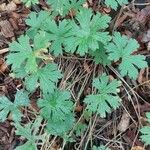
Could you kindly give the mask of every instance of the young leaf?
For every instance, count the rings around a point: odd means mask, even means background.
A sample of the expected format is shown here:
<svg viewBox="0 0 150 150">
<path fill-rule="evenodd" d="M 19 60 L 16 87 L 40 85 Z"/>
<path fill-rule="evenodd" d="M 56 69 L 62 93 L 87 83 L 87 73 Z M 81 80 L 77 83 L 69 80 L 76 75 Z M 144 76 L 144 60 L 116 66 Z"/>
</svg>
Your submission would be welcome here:
<svg viewBox="0 0 150 150">
<path fill-rule="evenodd" d="M 38 4 L 39 2 L 39 0 L 21 0 L 24 4 L 25 2 L 26 7 L 30 7 L 32 5 Z"/>
<path fill-rule="evenodd" d="M 150 145 L 150 127 L 149 126 L 145 126 L 139 131 L 143 134 L 140 136 L 142 140 L 145 144 L 146 145 Z M 150 122 L 150 112 L 148 112 L 147 114 L 146 112 L 146 117 L 147 117 L 149 124 Z"/>
<path fill-rule="evenodd" d="M 55 53 L 54 54 L 55 56 L 59 56 L 57 55 L 62 54 L 62 48 L 63 44 L 65 41 L 66 40 L 70 37 L 70 32 L 69 32 L 71 28 L 70 27 L 69 25 L 68 27 L 68 21 L 64 19 L 63 21 L 59 22 L 59 24 L 58 26 L 54 20 L 50 21 L 52 20 L 49 20 L 47 21 L 44 26 L 45 26 L 45 31 L 47 32 L 47 36 L 50 41 L 52 42 L 51 45 L 50 50 Z"/>
<path fill-rule="evenodd" d="M 17 94 L 16 92 L 14 103 L 11 102 L 8 98 L 4 96 L 0 97 L 0 121 L 4 122 L 7 118 L 8 114 L 11 113 L 12 115 L 12 117 L 13 121 L 18 122 L 16 121 L 20 121 L 22 116 L 23 116 L 20 110 L 19 109 L 19 108 L 24 106 L 28 106 L 29 102 L 28 95 L 27 93 L 23 92 L 23 90 L 19 90 L 21 91 L 17 91 Z"/>
<path fill-rule="evenodd" d="M 41 11 L 37 14 L 36 12 L 32 12 L 30 13 L 28 18 L 27 18 L 25 22 L 26 22 L 26 24 L 30 27 L 27 31 L 27 35 L 31 38 L 33 39 L 40 29 L 42 28 L 46 21 L 51 19 L 50 14 L 46 11 Z"/>
<path fill-rule="evenodd" d="M 100 114 L 101 117 L 106 117 L 106 113 L 110 113 L 111 112 L 111 108 L 115 109 L 120 106 L 120 99 L 118 95 L 117 94 L 119 91 L 120 82 L 116 80 L 109 82 L 109 77 L 104 74 L 98 78 L 94 79 L 93 84 L 93 85 L 98 91 L 98 93 L 94 95 L 88 95 L 85 99 L 84 101 L 87 105 L 87 109 L 91 112 L 97 113 Z"/>
<path fill-rule="evenodd" d="M 9 49 L 10 47 L 10 53 L 7 57 L 7 62 L 8 64 L 12 64 L 12 68 L 13 70 L 20 69 L 22 66 L 23 65 L 26 72 L 27 73 L 29 73 L 36 72 L 38 68 L 37 58 L 39 57 L 38 54 L 39 53 L 47 48 L 48 44 L 48 40 L 44 32 L 40 32 L 34 39 L 34 43 L 32 48 L 29 41 L 30 40 L 28 36 L 26 35 L 24 36 L 23 34 L 19 39 L 18 37 L 18 42 L 14 41 L 16 42 L 11 43 Z"/>
<path fill-rule="evenodd" d="M 105 147 L 105 146 L 102 145 L 98 147 L 94 146 L 93 146 L 92 150 L 110 150 L 110 149 Z"/>
<path fill-rule="evenodd" d="M 41 88 L 42 92 L 46 94 L 47 93 L 52 93 L 54 90 L 56 86 L 55 84 L 57 83 L 58 79 L 60 79 L 62 76 L 59 70 L 58 69 L 56 64 L 48 64 L 42 68 L 38 69 L 38 71 L 25 77 L 25 82 L 26 88 L 30 91 L 34 91 L 37 87 L 39 83 L 40 86 L 40 90 Z"/>
<path fill-rule="evenodd" d="M 70 98 L 70 93 L 68 91 L 64 91 L 56 90 L 55 92 L 47 95 L 46 96 L 45 94 L 43 99 L 39 99 L 38 102 L 38 107 L 40 108 L 40 112 L 41 114 L 45 119 L 58 120 L 63 121 L 61 120 L 65 119 L 66 115 L 71 113 L 73 110 L 73 104 Z"/>
<path fill-rule="evenodd" d="M 121 34 L 119 32 L 115 32 L 113 37 L 113 41 L 108 44 L 105 48 L 106 48 L 108 53 L 109 53 L 109 57 L 108 57 L 110 60 L 117 61 L 121 59 L 121 64 L 119 65 L 119 69 L 122 76 L 128 75 L 131 78 L 136 79 L 138 75 L 138 68 L 141 69 L 147 67 L 147 62 L 146 64 L 145 57 L 142 55 L 132 55 L 133 52 L 139 48 L 139 45 L 137 41 L 133 39 L 129 39 L 125 36 L 123 35 L 122 37 Z"/>
<path fill-rule="evenodd" d="M 125 4 L 128 4 L 128 0 L 105 0 L 105 4 L 109 7 L 109 6 L 115 10 L 117 10 L 118 6 L 121 5 L 121 6 Z"/>
<path fill-rule="evenodd" d="M 16 131 L 16 135 L 20 135 L 27 139 L 27 142 L 26 143 L 22 145 L 17 147 L 15 150 L 37 150 L 37 148 L 36 141 L 40 140 L 44 141 L 44 135 L 38 135 L 39 131 L 39 127 L 41 126 L 42 119 L 43 118 L 39 117 L 33 122 L 29 123 L 24 126 L 22 126 L 18 123 L 15 123 Z"/>
<path fill-rule="evenodd" d="M 79 23 L 75 23 L 73 20 L 70 24 L 70 25 L 72 28 L 72 37 L 66 40 L 65 45 L 66 43 L 66 51 L 71 51 L 72 53 L 76 51 L 77 49 L 77 53 L 78 53 L 82 56 L 86 53 L 87 53 L 89 49 L 93 51 L 94 51 L 99 48 L 99 42 L 106 44 L 111 39 L 107 32 L 102 31 L 107 28 L 111 18 L 109 16 L 98 13 L 95 16 L 92 12 L 92 10 L 88 9 L 81 9 L 79 13 L 77 14 L 76 18 L 78 22 Z"/>
</svg>

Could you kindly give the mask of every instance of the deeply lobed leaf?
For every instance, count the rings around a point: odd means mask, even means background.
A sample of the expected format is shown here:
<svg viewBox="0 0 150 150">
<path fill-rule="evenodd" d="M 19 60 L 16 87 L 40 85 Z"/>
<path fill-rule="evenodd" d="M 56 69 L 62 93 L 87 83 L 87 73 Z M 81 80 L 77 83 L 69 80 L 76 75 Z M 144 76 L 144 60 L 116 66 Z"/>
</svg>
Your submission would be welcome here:
<svg viewBox="0 0 150 150">
<path fill-rule="evenodd" d="M 29 105 L 29 101 L 28 94 L 22 90 L 18 91 L 17 90 L 17 94 L 16 92 L 14 103 L 10 101 L 7 97 L 4 96 L 0 97 L 0 121 L 3 122 L 6 120 L 8 115 L 10 114 L 8 113 L 11 113 L 13 121 L 18 122 L 16 121 L 21 121 L 21 117 L 23 116 L 20 110 L 18 109 L 21 107 L 27 106 Z"/>
<path fill-rule="evenodd" d="M 54 15 L 58 15 L 58 14 L 63 16 L 67 15 L 70 11 L 76 11 L 80 9 L 81 8 L 83 4 L 86 0 L 60 0 L 62 1 L 58 0 L 48 0 L 48 4 L 50 4 L 52 8 Z"/>
<path fill-rule="evenodd" d="M 105 4 L 109 7 L 109 6 L 115 10 L 117 10 L 118 6 L 120 5 L 121 6 L 125 4 L 128 4 L 128 0 L 105 0 Z"/>
<path fill-rule="evenodd" d="M 100 114 L 101 117 L 106 117 L 106 113 L 110 113 L 113 107 L 113 109 L 115 109 L 120 106 L 120 99 L 118 95 L 117 94 L 119 91 L 118 87 L 120 86 L 120 82 L 116 80 L 109 82 L 109 77 L 104 74 L 100 77 L 95 79 L 94 78 L 93 85 L 97 90 L 98 88 L 98 93 L 93 95 L 88 95 L 85 99 L 84 101 L 87 105 L 87 109 L 91 112 L 97 113 Z"/>
<path fill-rule="evenodd" d="M 75 51 L 81 55 L 81 56 L 85 55 L 88 51 L 89 49 L 93 51 L 94 51 L 99 48 L 99 42 L 106 44 L 111 38 L 108 34 L 108 32 L 105 32 L 102 30 L 107 28 L 111 18 L 109 16 L 98 13 L 95 16 L 92 12 L 92 10 L 88 9 L 81 9 L 77 16 L 76 16 L 78 23 L 77 23 L 74 21 L 71 22 L 70 25 L 72 29 L 71 31 L 73 36 L 66 40 L 65 45 L 66 43 L 66 51 L 75 52 Z"/>
<path fill-rule="evenodd" d="M 139 131 L 143 134 L 140 136 L 142 140 L 145 144 L 146 145 L 150 145 L 150 127 L 149 126 L 145 126 Z M 149 124 L 150 122 L 150 112 L 148 112 L 147 114 L 146 112 L 146 117 L 147 117 Z"/>
<path fill-rule="evenodd" d="M 70 93 L 68 91 L 64 91 L 56 90 L 56 91 L 50 94 L 46 95 L 45 94 L 43 99 L 39 99 L 38 102 L 38 106 L 41 110 L 40 111 L 41 114 L 45 119 L 58 120 L 62 121 L 66 116 L 66 115 L 71 113 L 73 109 L 73 104 L 70 98 Z"/>
<path fill-rule="evenodd" d="M 12 69 L 14 70 L 19 69 L 23 67 L 26 73 L 26 74 L 36 72 L 38 69 L 38 62 L 39 56 L 37 54 L 43 51 L 45 52 L 45 49 L 47 52 L 47 49 L 46 49 L 48 45 L 48 40 L 44 32 L 41 32 L 37 34 L 37 35 L 34 39 L 33 44 L 33 48 L 30 44 L 30 38 L 26 35 L 24 36 L 23 34 L 19 39 L 18 37 L 18 42 L 15 41 L 11 43 L 9 49 L 10 49 L 10 53 L 7 57 L 7 62 L 8 64 L 12 64 Z"/>
<path fill-rule="evenodd" d="M 25 3 L 26 6 L 29 7 L 32 5 L 38 4 L 39 2 L 39 0 L 20 0 L 24 3 Z"/>
<path fill-rule="evenodd" d="M 139 46 L 138 42 L 134 39 L 130 39 L 126 36 L 120 36 L 122 35 L 118 32 L 115 32 L 113 37 L 113 41 L 111 42 L 106 46 L 105 47 L 107 50 L 109 57 L 107 57 L 111 60 L 115 61 L 119 61 L 121 58 L 121 62 L 119 66 L 119 69 L 122 76 L 128 75 L 131 78 L 136 79 L 138 74 L 138 69 L 141 69 L 147 67 L 147 64 L 145 60 L 145 56 L 141 55 L 133 55 L 132 53 L 138 49 L 139 47 Z"/>
<path fill-rule="evenodd" d="M 48 64 L 42 68 L 38 69 L 38 71 L 25 77 L 25 82 L 26 88 L 30 91 L 34 91 L 39 85 L 40 87 L 40 88 L 44 94 L 51 93 L 53 92 L 56 87 L 56 82 L 57 84 L 58 78 L 59 80 L 62 76 L 59 70 L 58 69 L 56 64 L 52 63 L 53 64 Z"/>
</svg>

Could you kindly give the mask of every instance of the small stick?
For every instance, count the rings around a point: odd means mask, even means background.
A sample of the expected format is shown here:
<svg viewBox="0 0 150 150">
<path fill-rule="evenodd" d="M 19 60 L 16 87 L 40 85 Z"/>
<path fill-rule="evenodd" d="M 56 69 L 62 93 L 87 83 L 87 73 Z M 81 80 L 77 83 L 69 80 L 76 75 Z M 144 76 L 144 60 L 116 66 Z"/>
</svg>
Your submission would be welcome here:
<svg viewBox="0 0 150 150">
<path fill-rule="evenodd" d="M 7 48 L 2 49 L 0 50 L 0 54 L 2 54 L 8 52 L 10 50 Z"/>
</svg>

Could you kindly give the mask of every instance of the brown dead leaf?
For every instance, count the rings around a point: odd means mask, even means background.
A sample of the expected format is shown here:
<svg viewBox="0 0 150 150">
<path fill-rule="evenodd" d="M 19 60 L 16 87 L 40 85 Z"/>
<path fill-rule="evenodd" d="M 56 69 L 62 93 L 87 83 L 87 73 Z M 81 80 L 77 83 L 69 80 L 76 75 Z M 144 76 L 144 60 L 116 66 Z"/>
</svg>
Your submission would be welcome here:
<svg viewBox="0 0 150 150">
<path fill-rule="evenodd" d="M 136 146 L 131 149 L 132 150 L 146 150 L 142 147 L 140 146 Z"/>
<path fill-rule="evenodd" d="M 83 105 L 82 107 L 79 103 L 75 108 L 76 113 L 77 112 L 81 112 L 83 109 Z"/>
<path fill-rule="evenodd" d="M 125 112 L 124 112 L 121 118 L 120 124 L 119 122 L 117 129 L 121 132 L 124 132 L 128 129 L 129 125 L 130 119 L 129 115 Z"/>
<path fill-rule="evenodd" d="M 7 38 L 13 37 L 14 35 L 13 29 L 9 21 L 5 20 L 1 21 L 0 22 L 1 32 L 3 36 L 5 36 Z"/>
</svg>

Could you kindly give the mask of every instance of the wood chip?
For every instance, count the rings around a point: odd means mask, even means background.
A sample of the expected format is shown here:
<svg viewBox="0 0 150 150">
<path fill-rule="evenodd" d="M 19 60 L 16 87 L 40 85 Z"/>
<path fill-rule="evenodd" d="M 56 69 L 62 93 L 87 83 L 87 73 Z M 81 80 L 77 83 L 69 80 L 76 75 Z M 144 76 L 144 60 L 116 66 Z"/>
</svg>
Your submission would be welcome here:
<svg viewBox="0 0 150 150">
<path fill-rule="evenodd" d="M 9 21 L 5 20 L 1 21 L 0 20 L 1 31 L 2 35 L 7 38 L 13 37 L 14 35 L 13 29 Z"/>
<path fill-rule="evenodd" d="M 129 125 L 130 119 L 129 115 L 125 112 L 124 112 L 121 118 L 120 124 L 119 122 L 117 129 L 121 132 L 124 132 L 128 129 Z"/>
<path fill-rule="evenodd" d="M 136 146 L 131 149 L 132 150 L 146 150 L 142 147 L 140 146 Z"/>
<path fill-rule="evenodd" d="M 17 7 L 17 6 L 12 0 L 6 7 L 6 11 L 8 12 L 15 11 Z"/>
</svg>

